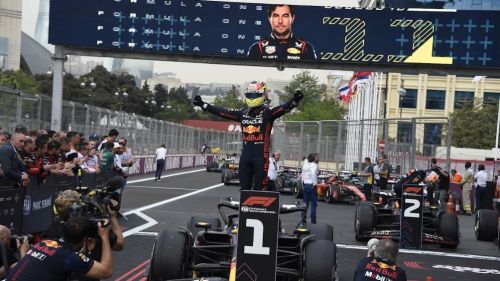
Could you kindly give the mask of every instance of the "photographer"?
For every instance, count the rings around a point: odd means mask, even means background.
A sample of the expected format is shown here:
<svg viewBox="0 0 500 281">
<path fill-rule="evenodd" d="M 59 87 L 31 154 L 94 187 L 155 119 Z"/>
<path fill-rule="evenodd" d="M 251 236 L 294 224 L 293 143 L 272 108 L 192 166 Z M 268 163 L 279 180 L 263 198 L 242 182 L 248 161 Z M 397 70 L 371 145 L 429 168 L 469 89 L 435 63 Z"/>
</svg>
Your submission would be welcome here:
<svg viewBox="0 0 500 281">
<path fill-rule="evenodd" d="M 0 224 L 0 279 L 5 278 L 7 273 L 9 272 L 9 269 L 15 266 L 18 260 L 16 257 L 16 251 L 20 252 L 19 253 L 19 257 L 22 258 L 26 253 L 29 249 L 29 245 L 27 237 L 21 241 L 19 239 L 15 239 L 15 244 L 12 243 L 11 231 L 6 227 Z"/>
<path fill-rule="evenodd" d="M 59 239 L 62 235 L 61 229 L 65 222 L 69 220 L 74 214 L 72 213 L 80 211 L 78 209 L 80 202 L 80 194 L 73 190 L 66 190 L 59 195 L 54 202 L 55 210 L 58 215 L 53 223 L 48 228 L 43 235 L 44 239 Z M 115 199 L 110 199 L 110 205 L 105 206 L 109 217 L 111 227 L 108 239 L 109 244 L 112 250 L 121 251 L 124 246 L 124 238 L 119 224 L 117 219 L 118 203 Z M 101 237 L 97 236 L 93 237 L 90 235 L 83 247 L 83 253 L 94 260 L 101 261 L 101 249 L 104 245 Z M 105 185 L 111 190 L 117 190 L 123 183 L 123 179 L 118 176 L 110 179 Z M 78 280 L 97 280 L 95 279 L 81 278 Z"/>
<path fill-rule="evenodd" d="M 6 281 L 28 281 L 32 280 L 45 281 L 63 281 L 68 279 L 73 274 L 90 278 L 108 278 L 112 276 L 112 258 L 109 241 L 109 229 L 98 223 L 98 235 L 102 241 L 101 262 L 96 261 L 79 252 L 86 242 L 89 236 L 90 222 L 88 218 L 82 217 L 73 217 L 61 225 L 62 239 L 58 241 L 48 240 L 44 240 L 33 246 L 12 270 L 8 276 Z"/>
</svg>

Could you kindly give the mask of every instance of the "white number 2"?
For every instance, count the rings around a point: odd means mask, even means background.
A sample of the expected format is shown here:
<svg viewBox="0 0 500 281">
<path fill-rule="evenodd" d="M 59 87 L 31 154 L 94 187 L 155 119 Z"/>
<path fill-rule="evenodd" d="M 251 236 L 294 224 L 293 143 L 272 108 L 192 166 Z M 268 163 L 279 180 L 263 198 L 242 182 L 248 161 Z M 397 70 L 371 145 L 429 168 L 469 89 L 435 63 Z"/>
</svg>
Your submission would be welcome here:
<svg viewBox="0 0 500 281">
<path fill-rule="evenodd" d="M 261 221 L 260 221 L 256 219 L 246 219 L 246 226 L 248 227 L 252 227 L 253 229 L 253 241 L 252 246 L 244 246 L 244 253 L 246 254 L 269 255 L 270 251 L 270 247 L 263 247 L 263 233 L 264 227 Z"/>
<path fill-rule="evenodd" d="M 412 204 L 412 205 L 406 208 L 404 212 L 404 216 L 406 217 L 415 218 L 419 218 L 420 216 L 421 215 L 417 212 L 412 212 L 415 210 L 419 208 L 420 206 L 420 201 L 416 199 L 405 199 L 405 203 Z"/>
</svg>

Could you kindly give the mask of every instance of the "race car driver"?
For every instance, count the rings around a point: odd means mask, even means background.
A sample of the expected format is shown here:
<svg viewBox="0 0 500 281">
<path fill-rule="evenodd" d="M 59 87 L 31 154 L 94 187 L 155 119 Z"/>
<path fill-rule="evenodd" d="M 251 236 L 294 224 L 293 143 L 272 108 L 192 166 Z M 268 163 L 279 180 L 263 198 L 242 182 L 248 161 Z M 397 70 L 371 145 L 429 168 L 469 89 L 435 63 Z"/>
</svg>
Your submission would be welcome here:
<svg viewBox="0 0 500 281">
<path fill-rule="evenodd" d="M 294 7 L 290 5 L 269 5 L 268 16 L 272 31 L 270 36 L 262 39 L 250 46 L 247 56 L 252 58 L 271 59 L 296 60 L 316 60 L 316 54 L 314 48 L 310 43 L 303 39 L 295 36 L 292 32 L 291 28 L 295 17 Z"/>
<path fill-rule="evenodd" d="M 267 88 L 264 82 L 251 82 L 245 92 L 245 102 L 247 106 L 240 109 L 229 109 L 217 107 L 204 102 L 200 96 L 196 95 L 192 103 L 196 106 L 200 106 L 203 110 L 224 118 L 240 122 L 242 127 L 242 133 L 243 147 L 239 165 L 239 172 L 241 189 L 244 190 L 252 189 L 253 178 L 255 178 L 253 190 L 267 189 L 268 180 L 267 175 L 269 163 L 270 137 L 273 122 L 278 118 L 289 112 L 300 103 L 299 102 L 303 97 L 302 91 L 298 90 L 294 93 L 294 97 L 289 102 L 271 109 L 264 104 L 267 99 Z"/>
</svg>

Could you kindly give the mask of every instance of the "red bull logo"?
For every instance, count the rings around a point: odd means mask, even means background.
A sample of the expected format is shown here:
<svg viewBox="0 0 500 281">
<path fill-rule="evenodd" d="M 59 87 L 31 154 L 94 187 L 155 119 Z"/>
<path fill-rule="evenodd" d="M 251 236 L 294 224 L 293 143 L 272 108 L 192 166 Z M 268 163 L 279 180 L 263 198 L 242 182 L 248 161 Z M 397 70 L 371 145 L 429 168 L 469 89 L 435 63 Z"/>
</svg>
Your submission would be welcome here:
<svg viewBox="0 0 500 281">
<path fill-rule="evenodd" d="M 43 241 L 46 246 L 52 248 L 58 248 L 59 246 L 58 242 L 51 240 L 45 240 Z"/>
<path fill-rule="evenodd" d="M 260 126 L 256 126 L 250 125 L 249 126 L 243 127 L 243 132 L 248 134 L 252 134 L 258 132 L 260 132 Z"/>
</svg>

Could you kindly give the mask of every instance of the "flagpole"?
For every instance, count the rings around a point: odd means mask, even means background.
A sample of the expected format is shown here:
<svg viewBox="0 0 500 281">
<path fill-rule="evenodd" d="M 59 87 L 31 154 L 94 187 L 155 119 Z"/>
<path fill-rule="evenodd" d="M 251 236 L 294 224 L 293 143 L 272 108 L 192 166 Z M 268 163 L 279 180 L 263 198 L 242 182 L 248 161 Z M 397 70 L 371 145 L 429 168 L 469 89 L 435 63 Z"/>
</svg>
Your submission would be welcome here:
<svg viewBox="0 0 500 281">
<path fill-rule="evenodd" d="M 495 145 L 494 158 L 495 162 L 497 160 L 497 156 L 498 152 L 497 153 L 498 148 L 498 144 L 500 124 L 500 99 L 499 97 L 498 104 L 497 122 L 496 134 Z"/>
</svg>

